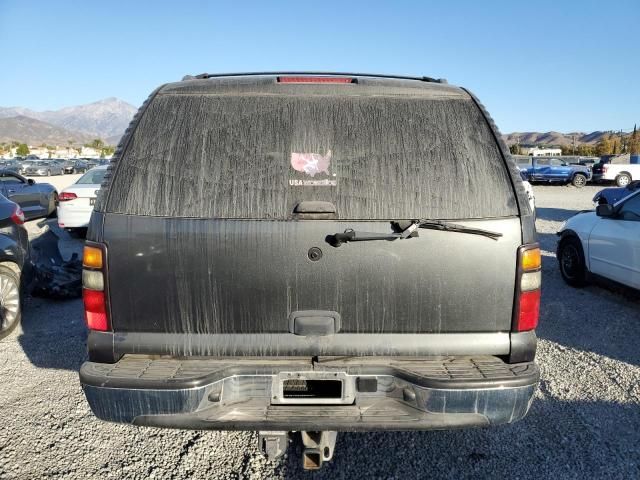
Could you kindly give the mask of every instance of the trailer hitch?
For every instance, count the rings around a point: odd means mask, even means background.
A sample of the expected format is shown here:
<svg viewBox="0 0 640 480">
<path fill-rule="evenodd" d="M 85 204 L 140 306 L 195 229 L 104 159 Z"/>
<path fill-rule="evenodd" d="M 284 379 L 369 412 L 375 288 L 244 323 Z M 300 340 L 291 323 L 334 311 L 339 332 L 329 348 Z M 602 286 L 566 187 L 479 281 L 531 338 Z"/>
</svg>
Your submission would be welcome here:
<svg viewBox="0 0 640 480">
<path fill-rule="evenodd" d="M 333 457 L 337 436 L 337 432 L 333 431 L 310 431 L 312 432 L 301 431 L 301 437 L 304 448 L 302 456 L 303 468 L 306 470 L 316 470 L 321 468 L 324 462 L 330 461 Z M 289 432 L 283 431 L 258 431 L 258 446 L 261 452 L 270 460 L 274 460 L 283 456 L 287 449 L 289 444 Z"/>
</svg>

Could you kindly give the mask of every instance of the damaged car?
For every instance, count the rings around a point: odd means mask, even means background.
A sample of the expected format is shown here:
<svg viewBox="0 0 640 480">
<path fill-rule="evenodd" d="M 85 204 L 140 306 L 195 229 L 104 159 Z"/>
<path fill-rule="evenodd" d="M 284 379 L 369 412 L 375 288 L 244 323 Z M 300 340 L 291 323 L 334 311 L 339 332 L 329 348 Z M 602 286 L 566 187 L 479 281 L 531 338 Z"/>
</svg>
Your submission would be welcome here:
<svg viewBox="0 0 640 480">
<path fill-rule="evenodd" d="M 272 459 L 285 453 L 291 432 L 301 432 L 303 467 L 315 470 L 334 457 L 337 432 L 446 429 L 493 426 L 518 421 L 528 413 L 540 377 L 535 358 L 542 266 L 532 210 L 520 174 L 493 122 L 475 96 L 464 89 L 433 78 L 351 74 L 263 73 L 193 76 L 159 87 L 140 108 L 114 155 L 91 217 L 83 259 L 83 291 L 89 359 L 80 370 L 80 382 L 94 415 L 106 421 L 167 428 L 258 431 L 258 447 Z"/>
<path fill-rule="evenodd" d="M 20 206 L 0 194 L 0 340 L 10 334 L 20 323 L 22 314 L 21 301 L 21 294 L 23 279 L 23 273 L 29 263 L 30 256 L 28 235 L 24 226 L 25 216 Z"/>
</svg>

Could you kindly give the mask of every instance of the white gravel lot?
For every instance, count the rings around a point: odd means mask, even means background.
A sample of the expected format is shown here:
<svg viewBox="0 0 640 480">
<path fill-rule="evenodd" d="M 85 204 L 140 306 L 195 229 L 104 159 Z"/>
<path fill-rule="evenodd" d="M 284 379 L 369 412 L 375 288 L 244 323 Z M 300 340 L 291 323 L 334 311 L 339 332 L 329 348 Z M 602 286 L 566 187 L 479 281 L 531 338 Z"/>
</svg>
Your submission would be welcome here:
<svg viewBox="0 0 640 480">
<path fill-rule="evenodd" d="M 513 425 L 465 431 L 340 434 L 334 460 L 317 473 L 302 471 L 294 444 L 289 456 L 278 462 L 268 462 L 257 452 L 254 432 L 194 432 L 131 427 L 100 422 L 90 412 L 79 386 L 77 372 L 85 356 L 86 331 L 83 325 L 81 300 L 57 301 L 29 298 L 26 302 L 22 327 L 0 343 L 0 479 L 60 478 L 364 478 L 640 478 L 640 299 L 635 295 L 594 285 L 578 291 L 563 284 L 555 258 L 556 233 L 562 221 L 581 209 L 591 208 L 591 199 L 598 187 L 575 188 L 558 186 L 535 186 L 538 206 L 538 228 L 543 249 L 543 302 L 539 333 L 538 361 L 542 371 L 541 385 L 527 419 Z M 81 242 L 66 240 L 79 249 Z M 69 177 L 54 177 L 55 182 Z"/>
</svg>

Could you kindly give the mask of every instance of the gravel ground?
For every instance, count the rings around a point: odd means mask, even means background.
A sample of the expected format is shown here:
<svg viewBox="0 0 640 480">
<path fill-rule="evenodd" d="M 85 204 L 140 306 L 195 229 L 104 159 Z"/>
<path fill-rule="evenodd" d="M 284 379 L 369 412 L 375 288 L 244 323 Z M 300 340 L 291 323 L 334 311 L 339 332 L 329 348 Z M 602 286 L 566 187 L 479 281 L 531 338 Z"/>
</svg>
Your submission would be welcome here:
<svg viewBox="0 0 640 480">
<path fill-rule="evenodd" d="M 543 249 L 543 298 L 538 359 L 542 370 L 542 383 L 527 419 L 513 425 L 479 430 L 412 433 L 339 434 L 335 459 L 318 472 L 302 472 L 295 445 L 281 462 L 268 462 L 257 452 L 255 433 L 192 432 L 141 428 L 103 423 L 92 416 L 79 387 L 77 371 L 85 356 L 85 334 L 80 300 L 60 302 L 29 298 L 26 302 L 22 327 L 0 343 L 0 478 L 253 478 L 498 478 L 640 478 L 640 306 L 640 299 L 627 292 L 592 286 L 577 291 L 562 283 L 554 254 L 556 239 L 555 234 L 562 221 L 581 209 L 590 208 L 596 187 L 583 188 L 536 186 L 540 239 Z M 67 250 L 78 249 L 81 242 L 63 238 Z M 34 235 L 39 229 L 29 226 Z"/>
</svg>

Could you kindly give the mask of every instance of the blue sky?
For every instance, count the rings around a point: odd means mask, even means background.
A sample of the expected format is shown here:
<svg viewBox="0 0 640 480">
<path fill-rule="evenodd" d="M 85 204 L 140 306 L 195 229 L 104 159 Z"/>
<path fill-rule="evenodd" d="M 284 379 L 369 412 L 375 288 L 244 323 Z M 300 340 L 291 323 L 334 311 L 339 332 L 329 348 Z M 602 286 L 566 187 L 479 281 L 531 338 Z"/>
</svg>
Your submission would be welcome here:
<svg viewBox="0 0 640 480">
<path fill-rule="evenodd" d="M 630 129 L 640 118 L 640 0 L 616 1 L 433 1 L 413 2 L 337 1 L 257 2 L 139 1 L 58 1 L 0 0 L 0 106 L 23 106 L 40 110 L 86 103 L 113 95 L 138 106 L 158 84 L 179 79 L 186 73 L 278 70 L 321 70 L 392 73 L 444 77 L 475 92 L 485 104 L 503 132 L 536 130 L 581 131 Z"/>
</svg>

